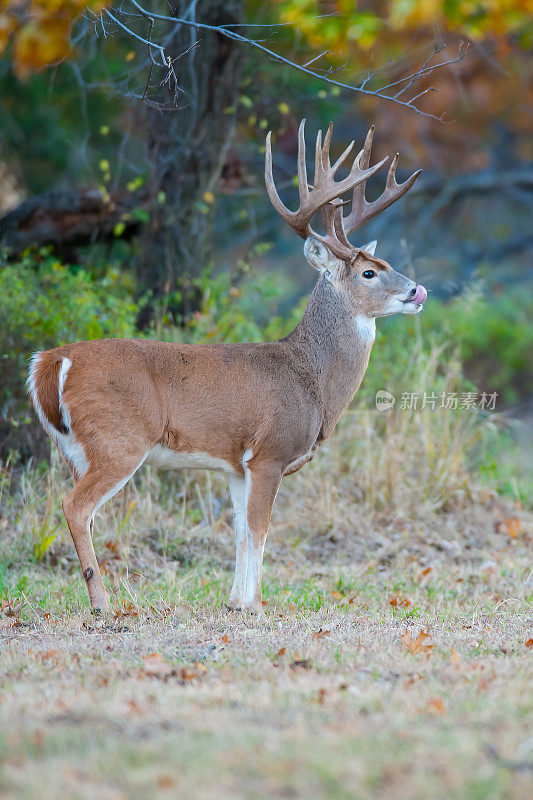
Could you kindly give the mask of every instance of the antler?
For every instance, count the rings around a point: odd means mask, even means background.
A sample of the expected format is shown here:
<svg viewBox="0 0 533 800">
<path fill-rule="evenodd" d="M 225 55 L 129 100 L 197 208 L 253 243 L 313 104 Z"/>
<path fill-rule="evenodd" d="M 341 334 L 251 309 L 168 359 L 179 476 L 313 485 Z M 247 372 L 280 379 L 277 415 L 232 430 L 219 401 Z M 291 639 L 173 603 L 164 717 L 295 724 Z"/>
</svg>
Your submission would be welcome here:
<svg viewBox="0 0 533 800">
<path fill-rule="evenodd" d="M 372 167 L 369 166 L 374 126 L 369 130 L 363 148 L 355 158 L 348 176 L 339 182 L 334 179 L 339 168 L 346 160 L 354 145 L 354 140 L 331 167 L 329 154 L 333 127 L 331 121 L 323 143 L 321 130 L 317 135 L 315 151 L 315 170 L 313 187 L 308 184 L 305 156 L 305 118 L 300 123 L 298 135 L 298 183 L 300 203 L 297 212 L 290 211 L 281 201 L 273 180 L 271 142 L 271 132 L 266 136 L 265 181 L 268 194 L 275 209 L 286 222 L 303 238 L 311 235 L 323 242 L 333 254 L 344 260 L 353 255 L 354 247 L 347 239 L 347 235 L 393 203 L 409 190 L 422 170 L 418 170 L 404 183 L 398 184 L 395 179 L 395 169 L 399 157 L 396 153 L 389 169 L 385 190 L 375 202 L 368 203 L 365 198 L 366 180 L 383 166 L 388 156 Z M 326 235 L 320 235 L 313 230 L 310 223 L 313 215 L 321 208 Z M 346 217 L 342 217 L 342 207 L 345 203 L 339 198 L 353 188 L 352 210 Z"/>
<path fill-rule="evenodd" d="M 265 181 L 268 194 L 275 209 L 286 222 L 303 238 L 311 235 L 320 240 L 336 255 L 344 260 L 353 252 L 353 248 L 347 240 L 342 225 L 342 213 L 338 198 L 343 194 L 355 188 L 378 170 L 386 162 L 386 158 L 372 167 L 362 167 L 363 149 L 356 157 L 348 176 L 340 181 L 335 181 L 335 174 L 348 157 L 354 145 L 353 140 L 331 167 L 329 155 L 333 126 L 330 122 L 323 146 L 321 130 L 317 136 L 315 154 L 315 166 L 314 185 L 310 187 L 308 183 L 305 156 L 305 118 L 300 123 L 298 135 L 298 181 L 300 204 L 297 212 L 290 211 L 282 202 L 274 184 L 272 168 L 271 131 L 266 137 Z M 326 235 L 317 234 L 311 227 L 310 223 L 313 215 L 322 208 Z"/>
<path fill-rule="evenodd" d="M 365 200 L 365 184 L 355 187 L 353 194 L 350 214 L 343 218 L 343 227 L 346 234 L 351 233 L 402 197 L 413 185 L 422 171 L 421 169 L 412 174 L 404 183 L 400 184 L 396 182 L 395 172 L 400 153 L 396 153 L 389 168 L 385 188 L 382 194 L 374 201 L 370 203 Z M 368 132 L 362 152 L 361 165 L 364 169 L 369 166 L 373 137 L 375 128 L 373 124 Z"/>
</svg>

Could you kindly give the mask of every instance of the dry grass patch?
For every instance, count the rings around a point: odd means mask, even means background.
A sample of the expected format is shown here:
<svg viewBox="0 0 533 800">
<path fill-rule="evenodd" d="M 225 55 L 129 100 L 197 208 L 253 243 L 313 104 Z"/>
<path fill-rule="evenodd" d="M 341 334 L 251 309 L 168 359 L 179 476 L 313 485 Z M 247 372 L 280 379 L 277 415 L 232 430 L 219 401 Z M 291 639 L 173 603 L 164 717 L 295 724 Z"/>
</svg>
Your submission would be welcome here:
<svg viewBox="0 0 533 800">
<path fill-rule="evenodd" d="M 265 618 L 258 619 L 228 612 L 220 601 L 232 579 L 226 570 L 203 566 L 167 578 L 121 583 L 112 617 L 96 621 L 87 612 L 80 579 L 74 576 L 36 570 L 27 584 L 22 607 L 5 608 L 1 624 L 0 687 L 1 786 L 5 797 L 140 798 L 153 797 L 252 798 L 263 796 L 286 798 L 512 798 L 529 798 L 533 771 L 532 716 L 532 652 L 527 642 L 532 620 L 526 564 L 522 550 L 507 547 L 496 571 L 472 573 L 458 583 L 456 570 L 441 570 L 434 577 L 409 556 L 393 568 L 356 575 L 337 568 L 326 578 L 320 565 L 307 564 L 307 579 L 303 581 L 300 565 L 273 565 L 267 570 Z"/>
<path fill-rule="evenodd" d="M 532 701 L 533 576 L 531 569 L 532 516 L 517 503 L 477 487 L 453 453 L 460 433 L 448 431 L 453 448 L 439 455 L 420 420 L 403 437 L 404 478 L 398 471 L 398 429 L 393 426 L 379 447 L 370 417 L 355 422 L 362 449 L 341 432 L 309 467 L 283 482 L 265 554 L 265 616 L 260 619 L 229 613 L 224 606 L 232 580 L 233 542 L 227 487 L 221 478 L 201 474 L 168 480 L 147 469 L 97 515 L 95 544 L 113 600 L 113 614 L 100 621 L 91 617 L 75 553 L 58 507 L 68 481 L 56 458 L 50 470 L 31 468 L 17 474 L 2 472 L 0 588 L 0 793 L 7 798 L 218 798 L 295 798 L 413 800 L 420 798 L 530 798 L 533 778 Z M 363 457 L 374 458 L 375 473 L 360 464 Z M 417 463 L 430 482 L 417 484 Z"/>
</svg>

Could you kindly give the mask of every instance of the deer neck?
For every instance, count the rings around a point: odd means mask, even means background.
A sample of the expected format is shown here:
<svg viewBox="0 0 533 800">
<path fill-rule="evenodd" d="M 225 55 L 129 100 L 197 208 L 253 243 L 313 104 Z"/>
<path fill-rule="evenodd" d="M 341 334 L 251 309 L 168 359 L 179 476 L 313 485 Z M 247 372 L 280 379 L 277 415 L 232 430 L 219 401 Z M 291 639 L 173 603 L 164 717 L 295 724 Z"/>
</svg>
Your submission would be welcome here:
<svg viewBox="0 0 533 800">
<path fill-rule="evenodd" d="M 351 401 L 365 374 L 375 336 L 375 321 L 357 310 L 342 289 L 322 277 L 316 285 L 310 297 L 302 320 L 288 337 L 307 363 L 310 375 L 316 383 L 323 420 L 320 439 L 327 438 L 342 414 Z"/>
</svg>

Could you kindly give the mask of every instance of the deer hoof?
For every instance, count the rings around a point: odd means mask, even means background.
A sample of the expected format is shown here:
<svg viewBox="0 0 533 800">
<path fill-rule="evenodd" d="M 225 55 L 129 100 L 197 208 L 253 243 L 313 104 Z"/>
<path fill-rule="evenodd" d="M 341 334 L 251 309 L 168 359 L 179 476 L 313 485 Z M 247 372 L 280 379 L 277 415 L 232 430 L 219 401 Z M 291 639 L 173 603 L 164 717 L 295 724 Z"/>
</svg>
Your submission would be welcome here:
<svg viewBox="0 0 533 800">
<path fill-rule="evenodd" d="M 234 598 L 230 597 L 226 606 L 229 611 L 242 611 L 243 604 L 240 598 Z"/>
</svg>

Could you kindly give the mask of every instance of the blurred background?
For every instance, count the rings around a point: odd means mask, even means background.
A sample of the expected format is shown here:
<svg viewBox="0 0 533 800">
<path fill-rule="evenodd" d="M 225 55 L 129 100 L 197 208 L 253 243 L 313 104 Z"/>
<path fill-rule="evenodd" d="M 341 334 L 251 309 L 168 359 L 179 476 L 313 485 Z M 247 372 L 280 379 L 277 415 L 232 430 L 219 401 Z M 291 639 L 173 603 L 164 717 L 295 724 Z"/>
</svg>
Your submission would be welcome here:
<svg viewBox="0 0 533 800">
<path fill-rule="evenodd" d="M 21 4 L 3 4 L 0 14 L 0 159 L 1 183 L 0 348 L 2 355 L 0 448 L 12 464 L 47 458 L 48 444 L 28 410 L 24 389 L 26 362 L 31 352 L 74 340 L 113 336 L 148 336 L 178 341 L 259 340 L 280 337 L 298 321 L 315 276 L 302 256 L 302 243 L 274 212 L 266 196 L 263 175 L 265 133 L 272 129 L 277 182 L 286 204 L 296 208 L 296 138 L 299 119 L 307 117 L 308 146 L 317 130 L 335 121 L 334 146 L 340 152 L 353 137 L 362 142 L 370 124 L 376 123 L 373 159 L 400 151 L 399 179 L 422 167 L 425 172 L 407 196 L 359 231 L 363 243 L 376 237 L 380 256 L 429 287 L 430 296 L 421 320 L 381 320 L 370 369 L 353 408 L 374 411 L 376 390 L 420 392 L 421 375 L 431 369 L 431 391 L 498 393 L 494 411 L 476 408 L 473 442 L 464 437 L 461 455 L 495 487 L 525 502 L 531 383 L 531 207 L 533 184 L 531 124 L 531 8 L 528 0 L 334 2 L 309 0 L 149 3 L 146 7 L 164 18 L 150 20 L 140 4 L 37 0 Z M 250 43 L 222 35 L 217 25 L 241 34 L 293 63 L 282 62 Z M 372 200 L 383 188 L 384 175 L 369 182 L 367 196 Z M 408 81 L 435 51 L 429 66 L 448 64 Z M 436 441 L 440 437 L 437 411 L 430 420 Z M 338 83 L 363 86 L 368 96 L 341 87 Z M 398 93 L 403 105 L 378 96 Z M 294 68 L 308 63 L 313 75 Z M 204 27 L 172 22 L 175 17 Z"/>
<path fill-rule="evenodd" d="M 0 0 L 0 794 L 7 797 L 130 798 L 445 798 L 530 800 L 532 763 L 531 610 L 533 602 L 532 274 L 531 0 L 89 0 Z M 375 124 L 373 161 L 400 151 L 399 180 L 423 167 L 422 175 L 406 196 L 357 232 L 359 244 L 378 239 L 377 255 L 429 287 L 423 314 L 380 320 L 367 374 L 351 406 L 313 461 L 282 483 L 273 512 L 263 571 L 264 620 L 226 611 L 235 560 L 233 518 L 226 477 L 213 472 L 140 470 L 96 515 L 92 540 L 114 613 L 103 619 L 89 615 L 86 587 L 60 503 L 72 486 L 69 470 L 38 424 L 24 391 L 28 358 L 34 351 L 95 337 L 148 337 L 176 342 L 272 340 L 297 324 L 317 275 L 303 257 L 302 242 L 274 212 L 264 187 L 265 135 L 272 130 L 276 185 L 289 208 L 297 208 L 297 129 L 306 116 L 309 167 L 315 133 L 334 120 L 333 157 Z M 384 173 L 368 181 L 368 200 L 383 191 Z M 376 408 L 377 392 L 396 402 Z"/>
</svg>

